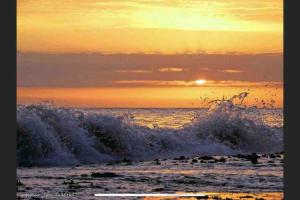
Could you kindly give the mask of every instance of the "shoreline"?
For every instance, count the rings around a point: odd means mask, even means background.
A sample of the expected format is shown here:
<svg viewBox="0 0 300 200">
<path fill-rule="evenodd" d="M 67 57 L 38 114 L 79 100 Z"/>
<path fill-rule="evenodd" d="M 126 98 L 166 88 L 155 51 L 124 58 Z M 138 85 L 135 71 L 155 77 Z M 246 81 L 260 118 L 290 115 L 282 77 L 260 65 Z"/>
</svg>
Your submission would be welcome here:
<svg viewBox="0 0 300 200">
<path fill-rule="evenodd" d="M 284 157 L 284 152 L 282 151 L 283 152 L 265 153 L 259 153 L 255 152 L 251 154 L 247 153 L 243 153 L 226 155 L 209 155 L 189 156 L 185 156 L 183 155 L 175 157 L 152 158 L 140 160 L 138 159 L 131 159 L 125 156 L 121 159 L 114 161 L 109 161 L 101 163 L 86 163 L 82 164 L 62 165 L 31 165 L 26 166 L 22 165 L 16 167 L 20 169 L 25 168 L 38 168 L 59 167 L 75 167 L 89 165 L 99 165 L 97 166 L 106 165 L 117 165 L 119 164 L 132 165 L 133 163 L 150 162 L 152 161 L 157 162 L 160 160 L 162 161 L 171 160 L 186 161 L 190 160 L 192 164 L 195 160 L 199 160 L 199 162 L 205 163 L 209 163 L 226 162 L 226 158 L 239 158 L 244 160 L 245 161 L 249 161 L 253 164 L 257 164 L 260 157 L 261 158 L 279 158 Z"/>
<path fill-rule="evenodd" d="M 41 199 L 42 194 L 52 195 L 57 194 L 62 194 L 69 195 L 67 199 L 98 199 L 108 199 L 108 197 L 92 197 L 96 193 L 108 194 L 121 193 L 135 193 L 139 194 L 144 193 L 156 194 L 193 193 L 204 193 L 204 197 L 168 197 L 118 198 L 109 197 L 109 199 L 142 199 L 146 200 L 187 199 L 230 200 L 244 199 L 255 200 L 281 200 L 283 197 L 283 170 L 284 152 L 269 154 L 252 154 L 244 155 L 240 154 L 232 156 L 210 156 L 192 157 L 190 158 L 182 156 L 170 159 L 156 159 L 145 161 L 137 161 L 123 160 L 122 162 L 101 164 L 102 165 L 82 165 L 57 167 L 17 167 L 17 196 L 21 199 L 31 199 L 23 196 L 27 194 L 38 194 L 37 199 Z"/>
</svg>

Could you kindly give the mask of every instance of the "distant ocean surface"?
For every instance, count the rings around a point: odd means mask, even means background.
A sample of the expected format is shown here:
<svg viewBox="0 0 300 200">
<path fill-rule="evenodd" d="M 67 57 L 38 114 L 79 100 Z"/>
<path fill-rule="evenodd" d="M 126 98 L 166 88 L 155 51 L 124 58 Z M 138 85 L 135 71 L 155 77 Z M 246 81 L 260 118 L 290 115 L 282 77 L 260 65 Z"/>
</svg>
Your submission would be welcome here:
<svg viewBox="0 0 300 200">
<path fill-rule="evenodd" d="M 157 108 L 90 108 L 88 109 L 78 109 L 84 112 L 104 115 L 108 115 L 118 117 L 125 117 L 129 120 L 134 124 L 142 126 L 146 126 L 150 128 L 172 128 L 177 129 L 182 128 L 187 125 L 198 119 L 202 116 L 206 115 L 208 111 L 208 108 L 197 108 L 199 109 L 191 108 L 163 108 L 165 109 Z M 265 124 L 272 127 L 283 127 L 283 109 L 279 108 L 274 109 L 257 109 L 255 113 L 256 119 L 260 118 L 263 122 Z M 254 113 L 249 113 L 249 115 L 254 115 Z"/>
</svg>

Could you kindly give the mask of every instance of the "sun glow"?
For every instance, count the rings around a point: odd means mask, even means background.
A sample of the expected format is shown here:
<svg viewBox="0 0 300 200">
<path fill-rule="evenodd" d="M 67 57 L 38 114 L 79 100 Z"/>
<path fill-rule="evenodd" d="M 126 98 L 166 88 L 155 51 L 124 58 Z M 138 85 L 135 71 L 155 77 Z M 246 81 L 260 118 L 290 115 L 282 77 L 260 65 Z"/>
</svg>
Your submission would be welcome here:
<svg viewBox="0 0 300 200">
<path fill-rule="evenodd" d="M 202 85 L 206 83 L 208 81 L 204 80 L 199 79 L 201 80 L 197 80 L 194 82 L 198 85 Z"/>
<path fill-rule="evenodd" d="M 158 1 L 145 1 L 113 0 L 109 1 L 91 0 L 81 1 L 59 0 L 20 0 L 18 2 L 17 23 L 18 51 L 54 53 L 99 52 L 108 54 L 119 53 L 155 53 L 169 54 L 206 52 L 213 53 L 217 52 L 222 53 L 234 52 L 243 53 L 282 52 L 283 17 L 282 0 L 259 0 L 251 1 L 243 0 L 237 1 L 233 0 L 203 1 L 188 0 Z"/>
</svg>

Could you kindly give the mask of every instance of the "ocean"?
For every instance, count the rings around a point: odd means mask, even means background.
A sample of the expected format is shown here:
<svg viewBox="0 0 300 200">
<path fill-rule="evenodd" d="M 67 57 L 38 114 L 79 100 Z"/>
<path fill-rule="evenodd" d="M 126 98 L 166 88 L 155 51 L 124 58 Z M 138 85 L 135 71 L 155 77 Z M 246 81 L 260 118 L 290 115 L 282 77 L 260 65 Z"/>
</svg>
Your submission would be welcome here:
<svg viewBox="0 0 300 200">
<path fill-rule="evenodd" d="M 174 109 L 138 108 L 134 109 L 116 108 L 65 108 L 42 104 L 17 106 L 17 156 L 18 196 L 24 198 L 36 195 L 48 199 L 59 198 L 65 194 L 70 199 L 89 199 L 107 199 L 108 197 L 93 197 L 94 193 L 174 193 L 183 192 L 187 193 L 210 192 L 210 198 L 217 194 L 222 197 L 222 193 L 251 194 L 253 198 L 276 199 L 282 199 L 283 183 L 283 110 L 279 108 L 261 108 L 246 106 L 241 103 L 235 103 L 233 99 L 213 101 L 209 108 L 178 108 Z M 244 96 L 237 96 L 239 100 Z"/>
</svg>

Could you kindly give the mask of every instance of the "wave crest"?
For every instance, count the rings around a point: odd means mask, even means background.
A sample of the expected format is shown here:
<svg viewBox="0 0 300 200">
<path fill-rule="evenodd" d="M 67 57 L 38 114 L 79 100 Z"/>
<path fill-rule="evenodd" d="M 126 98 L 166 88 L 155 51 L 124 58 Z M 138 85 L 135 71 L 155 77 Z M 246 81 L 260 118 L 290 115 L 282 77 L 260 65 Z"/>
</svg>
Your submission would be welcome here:
<svg viewBox="0 0 300 200">
<path fill-rule="evenodd" d="M 209 102 L 212 104 L 206 115 L 200 116 L 191 123 L 180 129 L 162 128 L 157 127 L 152 129 L 147 127 L 132 124 L 125 116 L 121 117 L 116 117 L 102 114 L 88 113 L 76 109 L 56 108 L 46 105 L 18 105 L 17 110 L 17 157 L 18 165 L 22 166 L 43 165 L 66 165 L 96 163 L 100 163 L 119 160 L 125 158 L 133 160 L 168 157 L 182 155 L 188 156 L 195 155 L 219 155 L 256 152 L 267 153 L 271 152 L 282 151 L 283 147 L 283 132 L 282 127 L 271 127 L 264 124 L 261 120 L 256 117 L 257 108 L 242 106 L 242 102 L 247 95 L 245 92 L 228 100 L 220 100 Z M 241 103 L 234 103 L 238 99 Z"/>
</svg>

